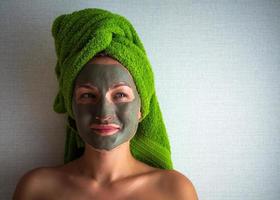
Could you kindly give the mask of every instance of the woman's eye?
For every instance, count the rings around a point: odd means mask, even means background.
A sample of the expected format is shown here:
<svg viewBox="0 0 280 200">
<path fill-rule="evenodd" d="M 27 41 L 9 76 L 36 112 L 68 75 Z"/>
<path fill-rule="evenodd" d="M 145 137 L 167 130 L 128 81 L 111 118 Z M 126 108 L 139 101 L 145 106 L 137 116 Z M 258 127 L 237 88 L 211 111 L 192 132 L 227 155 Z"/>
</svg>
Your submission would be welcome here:
<svg viewBox="0 0 280 200">
<path fill-rule="evenodd" d="M 95 95 L 91 93 L 85 93 L 81 95 L 80 98 L 96 98 L 96 95 Z"/>
<path fill-rule="evenodd" d="M 118 92 L 120 93 L 116 93 L 114 97 L 116 99 L 124 98 L 128 96 L 124 93 Z"/>
</svg>

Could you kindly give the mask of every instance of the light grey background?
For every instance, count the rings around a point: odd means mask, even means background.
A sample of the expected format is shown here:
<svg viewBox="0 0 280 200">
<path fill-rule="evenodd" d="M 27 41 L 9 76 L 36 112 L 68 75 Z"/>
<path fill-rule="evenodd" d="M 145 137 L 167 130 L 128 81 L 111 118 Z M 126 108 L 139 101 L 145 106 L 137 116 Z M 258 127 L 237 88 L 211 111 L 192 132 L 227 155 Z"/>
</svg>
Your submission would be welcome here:
<svg viewBox="0 0 280 200">
<path fill-rule="evenodd" d="M 0 87 L 0 199 L 11 199 L 16 183 L 23 174 L 36 167 L 62 164 L 65 137 L 64 116 L 52 112 L 52 105 L 58 87 L 54 73 L 54 68 L 56 60 L 53 41 L 50 30 L 53 19 L 58 15 L 87 7 L 96 7 L 110 10 L 125 16 L 133 23 L 145 46 L 154 70 L 158 96 L 170 138 L 175 168 L 187 176 L 193 183 L 201 200 L 259 200 L 263 199 L 272 200 L 280 199 L 280 102 L 280 1 L 161 1 L 131 1 L 83 1 L 71 0 L 67 1 L 21 0 L 1 1 L 0 2 Z"/>
</svg>

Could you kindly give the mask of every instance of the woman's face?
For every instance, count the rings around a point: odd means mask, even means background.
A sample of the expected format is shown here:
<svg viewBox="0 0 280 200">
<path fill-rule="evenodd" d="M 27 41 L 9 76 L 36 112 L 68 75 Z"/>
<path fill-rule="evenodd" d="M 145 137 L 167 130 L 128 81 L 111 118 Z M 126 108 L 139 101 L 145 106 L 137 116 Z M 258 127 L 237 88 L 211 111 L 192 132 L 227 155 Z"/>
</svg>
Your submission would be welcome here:
<svg viewBox="0 0 280 200">
<path fill-rule="evenodd" d="M 75 88 L 73 94 L 72 106 L 77 128 L 80 136 L 83 140 L 94 148 L 101 150 L 110 150 L 131 139 L 136 132 L 140 116 L 140 98 L 133 80 L 127 69 L 115 60 L 109 57 L 97 57 L 87 63 L 79 74 L 75 82 Z"/>
</svg>

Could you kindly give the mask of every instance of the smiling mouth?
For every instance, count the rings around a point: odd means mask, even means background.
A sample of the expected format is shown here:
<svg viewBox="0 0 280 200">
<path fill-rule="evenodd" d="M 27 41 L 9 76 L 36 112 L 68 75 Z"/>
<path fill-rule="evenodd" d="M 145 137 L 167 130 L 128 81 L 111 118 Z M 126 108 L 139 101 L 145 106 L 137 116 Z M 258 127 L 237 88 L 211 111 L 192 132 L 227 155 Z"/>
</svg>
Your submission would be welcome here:
<svg viewBox="0 0 280 200">
<path fill-rule="evenodd" d="M 91 130 L 97 134 L 103 136 L 107 136 L 112 135 L 116 133 L 120 130 L 120 127 L 117 125 L 113 124 L 109 124 L 103 125 L 95 124 L 90 126 Z"/>
</svg>

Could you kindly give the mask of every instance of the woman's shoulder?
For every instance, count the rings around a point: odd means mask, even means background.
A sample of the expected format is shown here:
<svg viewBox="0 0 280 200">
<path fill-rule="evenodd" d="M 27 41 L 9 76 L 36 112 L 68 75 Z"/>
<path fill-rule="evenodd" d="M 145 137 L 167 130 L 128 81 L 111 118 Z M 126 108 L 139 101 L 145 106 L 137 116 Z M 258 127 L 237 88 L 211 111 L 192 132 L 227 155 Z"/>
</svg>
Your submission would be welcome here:
<svg viewBox="0 0 280 200">
<path fill-rule="evenodd" d="M 146 187 L 144 188 L 149 188 L 157 193 L 161 193 L 160 194 L 161 197 L 165 197 L 167 199 L 177 199 L 196 200 L 198 199 L 197 194 L 195 188 L 190 179 L 178 171 L 174 170 L 162 169 L 153 167 L 144 163 L 141 163 L 143 167 L 142 174 L 144 178 Z M 164 198 L 159 198 L 162 199 Z"/>
<path fill-rule="evenodd" d="M 20 179 L 16 186 L 16 187 L 13 199 L 15 200 L 20 199 L 31 199 L 35 198 L 37 194 L 42 194 L 42 191 L 44 191 L 44 187 L 51 184 L 48 183 L 55 183 L 56 179 L 59 175 L 59 168 L 57 167 L 39 167 L 31 170 L 25 173 Z"/>
<path fill-rule="evenodd" d="M 31 170 L 25 173 L 21 178 L 19 182 L 20 183 L 31 184 L 35 184 L 39 181 L 51 179 L 52 177 L 56 176 L 61 172 L 60 168 L 62 167 L 60 166 L 51 166 L 49 167 L 38 167 Z"/>
<path fill-rule="evenodd" d="M 169 170 L 159 169 L 158 171 L 157 169 L 158 176 L 157 180 L 158 184 L 157 185 L 161 190 L 166 192 L 171 195 L 173 199 L 185 199 L 196 200 L 198 199 L 196 191 L 194 186 L 191 181 L 191 180 L 181 173 L 175 170 Z"/>
</svg>

